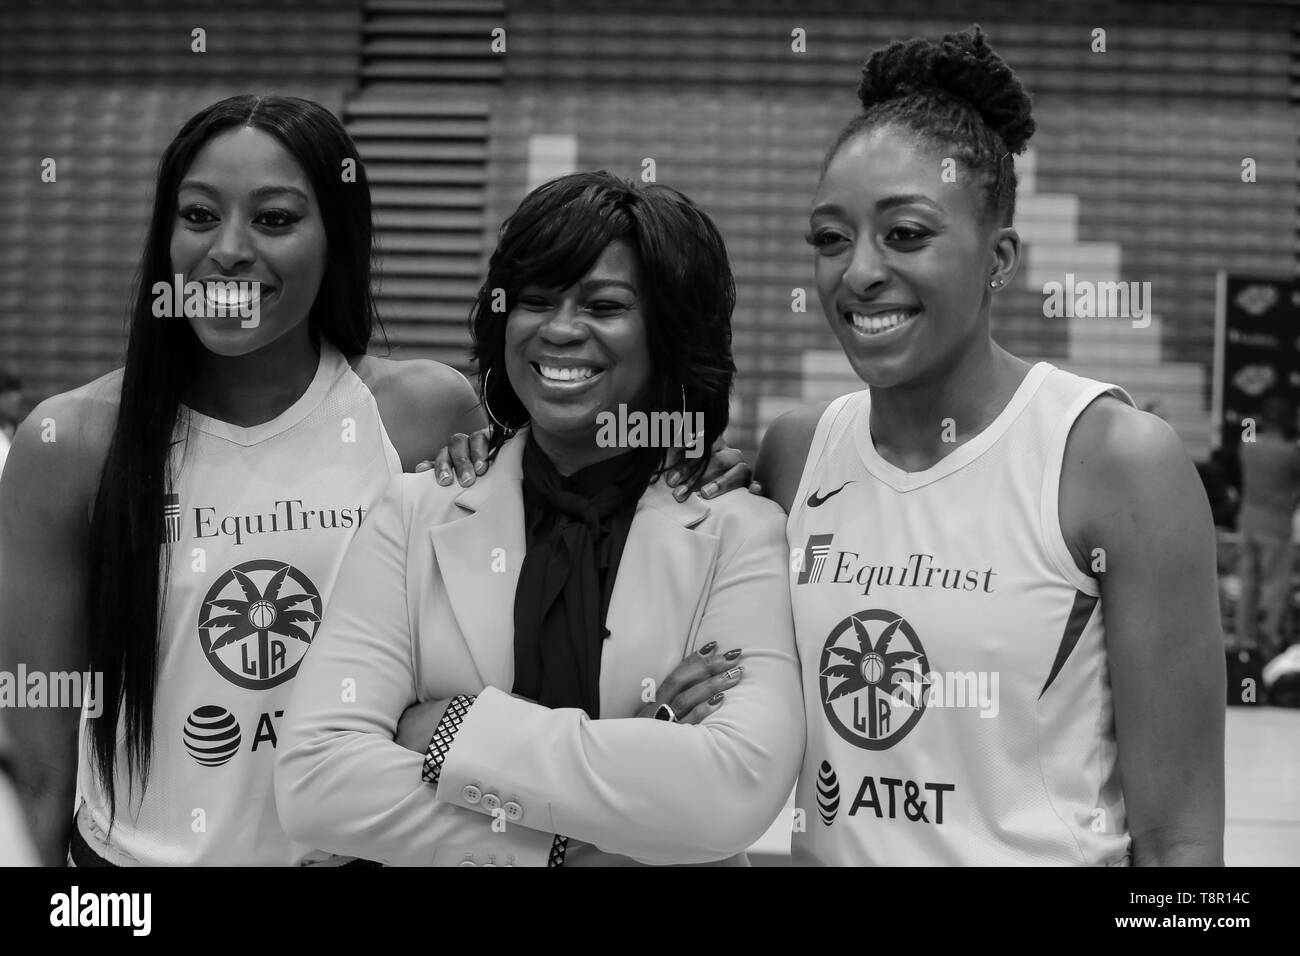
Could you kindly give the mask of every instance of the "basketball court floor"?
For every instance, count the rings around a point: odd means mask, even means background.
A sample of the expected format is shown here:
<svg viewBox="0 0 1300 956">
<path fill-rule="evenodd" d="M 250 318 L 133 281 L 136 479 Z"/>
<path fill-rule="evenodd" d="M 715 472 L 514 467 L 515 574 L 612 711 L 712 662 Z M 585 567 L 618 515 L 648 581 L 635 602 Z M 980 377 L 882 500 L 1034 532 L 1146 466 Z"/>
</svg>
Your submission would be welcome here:
<svg viewBox="0 0 1300 956">
<path fill-rule="evenodd" d="M 1230 866 L 1300 866 L 1300 709 L 1268 707 L 1230 707 L 1227 712 L 1226 735 L 1226 809 L 1225 862 Z"/>
</svg>

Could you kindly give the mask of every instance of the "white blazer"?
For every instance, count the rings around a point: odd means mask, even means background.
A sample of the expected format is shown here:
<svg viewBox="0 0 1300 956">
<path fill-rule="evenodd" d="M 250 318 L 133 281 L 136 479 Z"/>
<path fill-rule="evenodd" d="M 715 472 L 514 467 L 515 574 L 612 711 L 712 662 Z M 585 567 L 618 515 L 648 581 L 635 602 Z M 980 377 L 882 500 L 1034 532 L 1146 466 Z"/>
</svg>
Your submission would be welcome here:
<svg viewBox="0 0 1300 956">
<path fill-rule="evenodd" d="M 275 790 L 280 821 L 293 839 L 337 853 L 398 865 L 546 865 L 555 834 L 571 838 L 565 864 L 746 862 L 741 854 L 780 813 L 799 769 L 806 735 L 788 585 L 785 517 L 773 502 L 739 491 L 705 502 L 696 496 L 678 504 L 660 479 L 638 501 L 611 597 L 600 674 L 601 720 L 591 720 L 578 708 L 551 709 L 513 696 L 513 605 L 525 544 L 520 435 L 503 445 L 492 468 L 469 489 L 439 486 L 431 473 L 398 475 L 363 523 L 345 558 L 318 633 L 300 668 L 278 751 Z M 743 649 L 744 675 L 713 714 L 694 727 L 635 717 L 647 687 L 657 686 L 685 656 L 711 641 Z M 436 789 L 421 781 L 423 757 L 394 743 L 399 717 L 412 702 L 478 694 L 449 751 Z"/>
</svg>

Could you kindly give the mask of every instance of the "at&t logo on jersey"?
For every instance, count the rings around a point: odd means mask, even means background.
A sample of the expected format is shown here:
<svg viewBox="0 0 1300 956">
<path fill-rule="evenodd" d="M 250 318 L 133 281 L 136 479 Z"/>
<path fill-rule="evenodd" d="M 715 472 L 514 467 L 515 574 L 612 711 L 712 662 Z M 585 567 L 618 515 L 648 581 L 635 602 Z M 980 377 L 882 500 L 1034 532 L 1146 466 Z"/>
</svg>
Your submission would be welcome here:
<svg viewBox="0 0 1300 956">
<path fill-rule="evenodd" d="M 206 767 L 219 767 L 225 765 L 239 752 L 243 739 L 239 721 L 231 711 L 219 705 L 210 704 L 197 707 L 187 718 L 183 727 L 182 738 L 186 750 L 197 763 Z M 275 721 L 284 716 L 284 710 L 260 713 L 248 752 L 255 752 L 263 745 L 268 745 L 273 750 L 279 744 Z"/>
<path fill-rule="evenodd" d="M 819 668 L 820 697 L 827 719 L 839 735 L 854 746 L 869 750 L 886 750 L 907 735 L 920 720 L 926 707 L 925 690 L 929 665 L 919 638 L 909 623 L 893 611 L 874 609 L 855 613 L 836 625 L 824 645 Z"/>
<path fill-rule="evenodd" d="M 818 770 L 817 783 L 817 799 L 820 816 L 824 825 L 828 827 L 833 823 L 840 804 L 840 790 L 837 777 L 834 770 L 828 761 L 823 760 Z"/>
<path fill-rule="evenodd" d="M 862 811 L 870 810 L 876 819 L 905 820 L 914 823 L 942 825 L 944 821 L 944 797 L 956 791 L 955 785 L 947 783 L 921 782 L 892 777 L 864 775 L 845 815 L 852 818 Z M 817 781 L 817 801 L 822 822 L 827 828 L 833 824 L 840 805 L 840 789 L 836 772 L 826 759 L 819 766 Z"/>
<path fill-rule="evenodd" d="M 214 668 L 230 682 L 251 690 L 269 689 L 293 677 L 318 628 L 323 607 L 319 591 L 305 574 L 282 561 L 262 559 L 244 562 L 219 576 L 199 608 L 198 630 L 203 651 Z"/>
<path fill-rule="evenodd" d="M 237 753 L 241 742 L 241 732 L 235 716 L 226 709 L 216 705 L 204 705 L 192 712 L 187 719 L 183 731 L 183 743 L 188 752 L 200 765 L 212 767 L 224 765 Z"/>
</svg>

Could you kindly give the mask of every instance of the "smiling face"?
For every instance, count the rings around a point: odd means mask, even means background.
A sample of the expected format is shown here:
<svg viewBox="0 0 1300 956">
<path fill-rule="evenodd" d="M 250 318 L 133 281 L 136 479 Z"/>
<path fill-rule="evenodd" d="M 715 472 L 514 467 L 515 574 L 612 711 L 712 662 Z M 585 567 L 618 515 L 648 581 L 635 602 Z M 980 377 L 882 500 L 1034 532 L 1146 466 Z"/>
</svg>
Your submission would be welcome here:
<svg viewBox="0 0 1300 956">
<path fill-rule="evenodd" d="M 260 283 L 259 320 L 255 327 L 241 327 L 249 320 L 238 317 L 192 317 L 187 320 L 207 350 L 225 356 L 245 355 L 263 349 L 302 326 L 316 297 L 326 265 L 326 236 L 315 194 L 303 169 L 275 138 L 253 127 L 242 127 L 217 135 L 201 149 L 181 182 L 177 198 L 177 215 L 170 246 L 172 272 L 182 274 L 185 282 L 216 283 L 256 281 Z M 221 293 L 210 287 L 209 297 L 220 298 Z"/>
<path fill-rule="evenodd" d="M 891 125 L 869 130 L 845 143 L 830 161 L 814 202 L 809 239 L 814 247 L 816 284 L 824 313 L 857 375 L 871 386 L 885 388 L 927 381 L 951 366 L 971 344 L 988 335 L 987 298 L 991 273 L 1007 278 L 1014 269 L 1014 250 L 1008 264 L 1005 237 L 1015 231 L 992 229 L 983 217 L 979 190 L 972 184 L 942 182 L 942 159 Z M 965 171 L 958 166 L 958 181 Z"/>
<path fill-rule="evenodd" d="M 537 285 L 524 286 L 507 320 L 505 339 L 505 368 L 512 387 L 529 414 L 536 439 L 554 460 L 558 455 L 572 459 L 580 467 L 621 450 L 596 448 L 597 414 L 603 410 L 617 412 L 618 404 L 638 408 L 649 384 L 652 370 L 635 252 L 625 241 L 616 241 L 607 246 L 587 274 L 566 290 L 547 289 Z"/>
</svg>

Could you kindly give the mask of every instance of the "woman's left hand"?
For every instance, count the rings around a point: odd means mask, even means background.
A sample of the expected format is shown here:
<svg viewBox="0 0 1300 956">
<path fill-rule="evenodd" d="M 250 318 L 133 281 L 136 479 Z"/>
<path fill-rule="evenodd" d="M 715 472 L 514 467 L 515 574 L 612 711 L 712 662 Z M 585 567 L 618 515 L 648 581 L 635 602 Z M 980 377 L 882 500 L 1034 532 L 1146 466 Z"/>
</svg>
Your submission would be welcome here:
<svg viewBox="0 0 1300 956">
<path fill-rule="evenodd" d="M 740 451 L 727 445 L 723 437 L 719 436 L 713 447 L 705 472 L 705 483 L 700 491 L 701 497 L 708 499 L 734 490 L 749 487 L 753 472 Z M 682 483 L 687 464 L 679 459 L 676 464 L 666 472 L 665 479 L 670 487 L 675 488 L 674 497 L 679 501 L 684 501 L 690 492 Z"/>
</svg>

